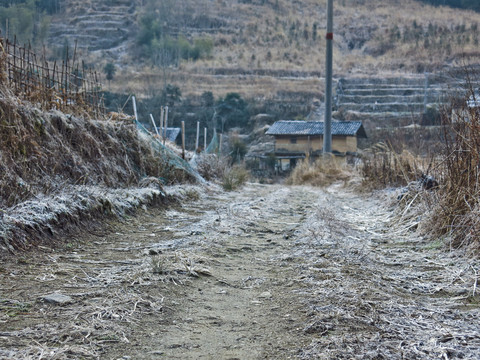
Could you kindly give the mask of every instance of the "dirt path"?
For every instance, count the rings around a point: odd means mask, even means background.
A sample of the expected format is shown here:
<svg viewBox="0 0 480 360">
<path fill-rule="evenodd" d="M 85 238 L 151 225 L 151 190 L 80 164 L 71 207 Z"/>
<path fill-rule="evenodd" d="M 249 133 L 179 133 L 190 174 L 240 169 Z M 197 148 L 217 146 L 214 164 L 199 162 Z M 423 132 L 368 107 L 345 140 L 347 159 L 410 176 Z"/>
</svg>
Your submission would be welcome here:
<svg viewBox="0 0 480 360">
<path fill-rule="evenodd" d="M 182 207 L 147 211 L 120 224 L 110 224 L 112 231 L 79 239 L 66 239 L 66 249 L 59 251 L 44 249 L 42 254 L 27 255 L 0 267 L 0 358 L 65 359 L 95 358 L 108 359 L 452 359 L 477 359 L 480 353 L 479 302 L 476 279 L 478 262 L 441 251 L 440 244 L 431 244 L 394 225 L 392 213 L 377 200 L 363 198 L 334 185 L 326 191 L 307 187 L 264 186 L 256 184 L 234 193 L 185 188 L 172 189 L 187 199 Z M 59 293 L 69 297 L 45 297 L 53 293 Z"/>
</svg>

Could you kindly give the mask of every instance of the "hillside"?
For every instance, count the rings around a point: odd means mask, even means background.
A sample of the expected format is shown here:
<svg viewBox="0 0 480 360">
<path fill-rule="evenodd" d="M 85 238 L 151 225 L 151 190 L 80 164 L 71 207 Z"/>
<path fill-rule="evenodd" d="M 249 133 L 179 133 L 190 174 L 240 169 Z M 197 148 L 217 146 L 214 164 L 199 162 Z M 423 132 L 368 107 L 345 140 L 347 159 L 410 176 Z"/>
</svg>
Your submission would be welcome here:
<svg viewBox="0 0 480 360">
<path fill-rule="evenodd" d="M 126 91 L 146 94 L 165 81 L 180 84 L 183 95 L 212 91 L 217 97 L 234 90 L 248 97 L 276 98 L 279 91 L 306 92 L 311 96 L 321 96 L 321 78 L 324 66 L 325 1 L 304 0 L 298 1 L 274 0 L 266 1 L 244 0 L 199 1 L 183 0 L 174 2 L 166 0 L 134 1 L 115 0 L 87 1 L 65 0 L 64 11 L 54 16 L 52 20 L 50 43 L 62 46 L 67 38 L 71 42 L 77 38 L 79 47 L 92 49 L 92 60 L 100 67 L 107 62 L 114 62 L 119 68 L 110 89 L 117 92 Z M 335 3 L 335 39 L 334 70 L 336 76 L 367 74 L 390 74 L 434 72 L 449 66 L 458 66 L 478 62 L 478 46 L 480 14 L 472 11 L 433 6 L 417 1 L 343 0 Z M 183 37 L 192 44 L 199 38 L 212 39 L 213 51 L 207 58 L 183 60 L 170 65 L 158 58 L 167 51 L 162 43 L 152 46 L 147 37 L 143 44 L 139 37 L 144 35 L 142 31 L 153 31 L 157 37 Z"/>
<path fill-rule="evenodd" d="M 107 104 L 114 112 L 123 107 L 129 94 L 135 94 L 139 100 L 140 119 L 147 123 L 151 112 L 158 120 L 160 106 L 168 103 L 172 112 L 170 119 L 174 126 L 180 126 L 180 119 L 187 122 L 187 143 L 191 143 L 196 121 L 210 129 L 214 113 L 213 105 L 206 106 L 205 98 L 215 105 L 230 93 L 238 93 L 248 102 L 248 117 L 268 113 L 271 120 L 283 118 L 304 118 L 323 112 L 315 105 L 323 102 L 324 83 L 325 21 L 326 1 L 246 0 L 179 0 L 107 0 L 95 1 L 63 0 L 46 9 L 49 15 L 31 27 L 33 43 L 37 47 L 46 42 L 47 56 L 60 62 L 67 53 L 86 60 L 86 66 L 97 69 L 102 76 Z M 479 62 L 478 53 L 480 14 L 471 10 L 429 5 L 427 1 L 342 0 L 335 2 L 334 76 L 335 85 L 349 84 L 345 94 L 336 94 L 336 119 L 361 119 L 370 128 L 423 122 L 421 114 L 444 97 L 451 97 L 451 89 L 464 82 L 464 74 L 457 69 Z M 105 68 L 111 69 L 111 79 L 106 79 Z M 50 23 L 48 35 L 44 33 L 47 19 Z M 10 33 L 16 28 L 12 19 Z M 126 107 L 125 111 L 133 114 L 133 109 Z M 167 95 L 167 84 L 173 92 Z M 25 40 L 27 30 L 19 39 Z M 174 102 L 167 99 L 171 95 L 175 97 Z M 21 3 L 36 4 L 30 0 Z"/>
</svg>

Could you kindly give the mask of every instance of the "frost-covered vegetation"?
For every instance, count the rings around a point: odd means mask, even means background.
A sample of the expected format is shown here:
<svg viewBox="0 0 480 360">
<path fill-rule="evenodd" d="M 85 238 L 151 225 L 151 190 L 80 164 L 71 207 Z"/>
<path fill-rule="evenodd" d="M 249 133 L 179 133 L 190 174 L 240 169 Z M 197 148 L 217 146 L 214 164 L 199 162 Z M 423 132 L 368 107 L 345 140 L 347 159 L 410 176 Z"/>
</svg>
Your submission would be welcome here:
<svg viewBox="0 0 480 360">
<path fill-rule="evenodd" d="M 397 199 L 401 209 L 402 219 L 413 229 L 418 229 L 437 241 L 445 241 L 447 246 L 453 248 L 464 247 L 477 254 L 480 247 L 480 168 L 480 112 L 475 100 L 476 95 L 472 82 L 467 82 L 464 96 L 452 99 L 451 104 L 442 109 L 442 136 L 438 139 L 441 146 L 436 153 L 417 155 L 405 149 L 397 149 L 391 144 L 376 145 L 364 153 L 362 172 L 365 185 L 371 188 L 401 188 Z"/>
<path fill-rule="evenodd" d="M 0 235 L 9 251 L 18 248 L 28 248 L 41 233 L 53 235 L 52 227 L 64 226 L 70 222 L 79 223 L 93 215 L 120 214 L 162 197 L 162 185 L 191 180 L 195 181 L 195 173 L 178 158 L 145 133 L 140 132 L 132 121 L 110 121 L 93 119 L 87 116 L 79 117 L 54 110 L 45 113 L 28 102 L 23 102 L 13 95 L 8 87 L 4 85 L 0 88 Z"/>
</svg>

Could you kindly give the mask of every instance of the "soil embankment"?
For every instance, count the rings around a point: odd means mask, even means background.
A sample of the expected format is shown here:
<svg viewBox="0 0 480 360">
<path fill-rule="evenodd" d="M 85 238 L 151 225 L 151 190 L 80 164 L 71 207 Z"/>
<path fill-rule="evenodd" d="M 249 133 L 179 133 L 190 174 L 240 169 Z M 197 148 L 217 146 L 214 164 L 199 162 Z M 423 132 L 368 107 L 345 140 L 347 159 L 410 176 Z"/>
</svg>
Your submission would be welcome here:
<svg viewBox="0 0 480 360">
<path fill-rule="evenodd" d="M 0 359 L 39 357 L 59 359 L 82 358 L 121 359 L 336 359 L 343 358 L 374 359 L 476 359 L 480 349 L 480 335 L 477 324 L 479 313 L 476 276 L 478 264 L 427 244 L 413 234 L 392 226 L 392 213 L 377 200 L 356 195 L 336 186 L 323 190 L 307 187 L 264 186 L 248 185 L 242 191 L 226 194 L 213 189 L 178 187 L 169 189 L 171 194 L 184 197 L 184 206 L 160 210 L 148 210 L 121 223 L 111 223 L 107 232 L 69 239 L 64 250 L 41 249 L 41 254 L 28 254 L 1 266 Z"/>
</svg>

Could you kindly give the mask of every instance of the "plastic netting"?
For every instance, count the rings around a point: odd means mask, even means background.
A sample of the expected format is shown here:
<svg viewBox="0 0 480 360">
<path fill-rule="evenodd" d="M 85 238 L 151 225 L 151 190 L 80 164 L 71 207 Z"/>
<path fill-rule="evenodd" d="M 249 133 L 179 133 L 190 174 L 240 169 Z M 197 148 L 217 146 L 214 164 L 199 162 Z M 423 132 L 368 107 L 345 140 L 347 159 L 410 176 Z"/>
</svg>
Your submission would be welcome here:
<svg viewBox="0 0 480 360">
<path fill-rule="evenodd" d="M 207 154 L 211 154 L 218 153 L 219 151 L 219 141 L 218 136 L 216 132 L 216 130 L 214 130 L 214 133 L 211 141 L 207 147 L 205 151 Z"/>
<path fill-rule="evenodd" d="M 135 121 L 138 131 L 147 138 L 152 148 L 163 156 L 169 165 L 175 168 L 183 170 L 194 178 L 201 183 L 204 183 L 205 181 L 192 167 L 189 163 L 180 157 L 176 154 L 170 149 L 165 146 L 156 138 L 139 122 Z"/>
</svg>

